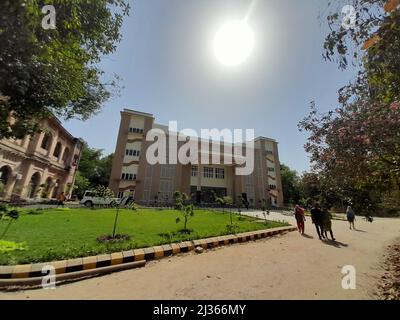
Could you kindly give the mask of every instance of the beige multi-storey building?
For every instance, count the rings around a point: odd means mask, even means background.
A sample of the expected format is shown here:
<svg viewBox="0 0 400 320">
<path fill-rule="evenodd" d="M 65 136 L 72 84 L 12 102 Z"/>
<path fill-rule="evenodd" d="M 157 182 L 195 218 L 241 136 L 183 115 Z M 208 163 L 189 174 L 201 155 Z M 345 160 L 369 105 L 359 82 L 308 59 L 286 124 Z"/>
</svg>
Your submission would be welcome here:
<svg viewBox="0 0 400 320">
<path fill-rule="evenodd" d="M 205 164 L 195 164 L 191 163 L 187 164 L 170 164 L 167 151 L 167 164 L 149 164 L 146 158 L 147 149 L 154 141 L 146 141 L 146 135 L 150 130 L 155 128 L 163 130 L 167 136 L 166 143 L 168 148 L 169 141 L 168 136 L 174 133 L 168 132 L 168 127 L 154 123 L 154 115 L 133 110 L 125 109 L 121 113 L 121 120 L 115 152 L 109 186 L 119 198 L 134 194 L 135 200 L 140 203 L 147 204 L 171 202 L 174 191 L 179 190 L 191 196 L 197 202 L 210 202 L 214 193 L 220 196 L 230 196 L 235 202 L 240 196 L 252 206 L 259 206 L 264 200 L 275 206 L 283 207 L 283 198 L 277 142 L 272 139 L 261 137 L 254 139 L 254 169 L 252 173 L 246 176 L 236 175 L 235 170 L 237 166 L 234 161 L 230 164 Z M 208 141 L 209 147 L 208 153 L 209 163 L 213 154 L 212 141 Z M 224 143 L 221 141 L 219 157 L 224 158 Z M 178 150 L 182 145 L 186 142 L 178 142 Z M 204 153 L 199 142 L 199 153 Z M 203 156 L 199 154 L 199 159 Z"/>
<path fill-rule="evenodd" d="M 40 133 L 20 139 L 4 139 L 0 140 L 0 181 L 2 185 L 2 190 L 0 198 L 4 200 L 27 200 L 52 199 L 57 198 L 60 193 L 64 192 L 67 197 L 71 195 L 82 147 L 82 143 L 79 139 L 75 138 L 63 127 L 58 119 L 51 118 L 42 122 L 44 130 Z"/>
</svg>

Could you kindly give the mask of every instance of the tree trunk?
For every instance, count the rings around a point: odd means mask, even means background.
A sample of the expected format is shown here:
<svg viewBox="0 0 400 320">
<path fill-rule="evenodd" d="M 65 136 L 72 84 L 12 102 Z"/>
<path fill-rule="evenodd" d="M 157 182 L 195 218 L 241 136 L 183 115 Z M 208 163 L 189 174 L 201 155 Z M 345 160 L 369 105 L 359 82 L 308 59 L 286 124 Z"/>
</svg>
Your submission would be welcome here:
<svg viewBox="0 0 400 320">
<path fill-rule="evenodd" d="M 115 234 L 117 222 L 118 217 L 119 213 L 119 208 L 117 208 L 117 211 L 114 223 L 113 234 L 112 236 L 114 240 L 115 237 Z"/>
</svg>

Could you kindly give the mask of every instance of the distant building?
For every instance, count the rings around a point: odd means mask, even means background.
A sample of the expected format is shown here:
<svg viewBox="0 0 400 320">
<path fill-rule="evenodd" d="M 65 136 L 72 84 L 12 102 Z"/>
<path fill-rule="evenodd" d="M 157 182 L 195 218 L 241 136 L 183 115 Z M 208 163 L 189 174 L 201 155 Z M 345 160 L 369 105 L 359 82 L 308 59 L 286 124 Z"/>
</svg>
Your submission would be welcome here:
<svg viewBox="0 0 400 320">
<path fill-rule="evenodd" d="M 154 127 L 165 131 L 167 135 L 171 134 L 166 126 L 155 124 L 153 115 L 128 109 L 124 109 L 121 113 L 121 120 L 115 152 L 109 186 L 119 198 L 132 194 L 139 203 L 147 204 L 172 202 L 173 193 L 177 190 L 184 192 L 197 201 L 210 202 L 213 194 L 220 196 L 230 196 L 235 202 L 240 196 L 253 206 L 259 206 L 264 200 L 275 206 L 283 206 L 283 198 L 277 142 L 272 139 L 260 137 L 254 140 L 254 154 L 255 158 L 253 174 L 246 176 L 240 176 L 235 174 L 236 165 L 190 164 L 185 165 L 179 164 L 160 164 L 150 165 L 146 159 L 147 148 L 154 142 L 148 142 L 145 138 L 148 131 Z M 223 143 L 221 142 L 221 157 L 223 154 Z M 184 143 L 180 142 L 177 148 Z"/>
<path fill-rule="evenodd" d="M 51 199 L 57 198 L 60 193 L 64 192 L 67 197 L 71 195 L 82 147 L 81 141 L 70 134 L 61 124 L 59 120 L 54 117 L 43 122 L 44 131 L 33 136 L 28 136 L 22 139 L 6 139 L 0 140 L 0 181 L 3 185 L 3 189 L 0 198 L 4 200 L 15 200 L 19 199 L 26 200 Z"/>
</svg>

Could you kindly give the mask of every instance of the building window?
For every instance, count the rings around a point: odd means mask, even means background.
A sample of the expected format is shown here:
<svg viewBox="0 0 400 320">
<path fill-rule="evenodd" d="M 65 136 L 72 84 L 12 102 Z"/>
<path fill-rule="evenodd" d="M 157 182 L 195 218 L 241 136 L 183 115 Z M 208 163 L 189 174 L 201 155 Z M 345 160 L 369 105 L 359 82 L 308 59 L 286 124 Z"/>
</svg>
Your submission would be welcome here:
<svg viewBox="0 0 400 320">
<path fill-rule="evenodd" d="M 276 190 L 277 186 L 276 188 L 276 185 L 274 185 L 270 184 L 269 186 L 270 190 Z"/>
<path fill-rule="evenodd" d="M 269 150 L 266 150 L 266 153 L 269 155 L 273 155 L 273 151 Z"/>
<path fill-rule="evenodd" d="M 125 193 L 121 191 L 119 192 L 118 193 L 117 198 L 121 199 L 122 197 L 123 199 L 124 194 Z"/>
<path fill-rule="evenodd" d="M 139 150 L 127 149 L 126 148 L 126 152 L 125 155 L 128 156 L 134 156 L 138 157 L 140 153 L 140 151 Z"/>
<path fill-rule="evenodd" d="M 225 170 L 222 168 L 216 168 L 215 171 L 215 175 L 216 179 L 225 179 Z"/>
<path fill-rule="evenodd" d="M 48 150 L 50 147 L 52 137 L 50 133 L 46 133 L 43 138 L 41 144 L 41 148 L 45 150 Z"/>
<path fill-rule="evenodd" d="M 162 178 L 172 178 L 176 176 L 176 165 L 161 165 L 160 176 Z"/>
<path fill-rule="evenodd" d="M 59 141 L 56 145 L 55 150 L 54 148 L 53 156 L 57 158 L 59 158 L 59 157 L 61 153 L 61 149 L 62 147 L 60 142 Z"/>
<path fill-rule="evenodd" d="M 197 177 L 198 175 L 198 166 L 192 166 L 191 169 L 191 176 L 193 177 Z"/>
<path fill-rule="evenodd" d="M 130 129 L 129 127 L 129 132 L 134 133 L 141 133 L 141 135 L 144 131 L 144 129 L 135 128 L 131 127 Z"/>
<path fill-rule="evenodd" d="M 73 166 L 77 166 L 77 165 L 79 161 L 79 155 L 75 154 L 77 155 L 74 155 L 73 160 L 72 166 L 73 164 Z"/>
<path fill-rule="evenodd" d="M 203 173 L 204 178 L 214 178 L 214 168 L 208 167 L 204 167 L 204 175 Z"/>
<path fill-rule="evenodd" d="M 69 150 L 67 147 L 64 151 L 62 160 L 65 162 L 67 162 L 69 157 Z"/>
<path fill-rule="evenodd" d="M 122 173 L 121 180 L 125 180 L 130 181 L 136 180 L 137 175 L 136 174 L 128 173 Z"/>
<path fill-rule="evenodd" d="M 275 172 L 275 168 L 269 167 L 268 170 L 268 172 Z"/>
</svg>

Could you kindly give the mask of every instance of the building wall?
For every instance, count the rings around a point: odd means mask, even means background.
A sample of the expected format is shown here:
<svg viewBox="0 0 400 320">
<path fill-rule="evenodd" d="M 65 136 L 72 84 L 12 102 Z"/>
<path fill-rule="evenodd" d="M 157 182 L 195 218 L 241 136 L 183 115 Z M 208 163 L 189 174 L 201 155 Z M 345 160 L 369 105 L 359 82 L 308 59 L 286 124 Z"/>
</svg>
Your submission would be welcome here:
<svg viewBox="0 0 400 320">
<path fill-rule="evenodd" d="M 170 201 L 174 191 L 179 190 L 190 195 L 194 187 L 201 192 L 202 188 L 225 188 L 227 194 L 235 200 L 245 194 L 251 205 L 260 206 L 263 200 L 270 201 L 273 205 L 283 206 L 283 201 L 281 183 L 279 171 L 280 167 L 276 140 L 260 137 L 255 140 L 255 160 L 253 173 L 248 176 L 235 176 L 235 165 L 197 165 L 200 172 L 200 177 L 192 177 L 192 164 L 183 165 L 179 163 L 175 165 L 149 165 L 146 160 L 146 151 L 153 142 L 144 140 L 149 129 L 156 128 L 166 130 L 164 126 L 155 124 L 153 115 L 126 109 L 121 114 L 121 122 L 117 140 L 116 148 L 112 171 L 109 185 L 116 195 L 121 197 L 133 193 L 137 201 L 148 203 Z M 224 179 L 204 178 L 204 167 L 224 168 Z M 135 173 L 136 180 L 131 181 L 125 181 L 121 179 L 123 173 Z M 140 156 L 125 155 L 127 149 L 140 149 Z M 140 133 L 132 133 L 131 127 L 144 131 Z M 184 144 L 184 142 L 178 142 L 178 148 Z M 167 136 L 167 151 L 169 142 Z M 220 148 L 223 150 L 223 143 Z"/>
<path fill-rule="evenodd" d="M 121 111 L 121 120 L 113 162 L 112 170 L 109 183 L 109 187 L 113 190 L 114 194 L 122 197 L 134 193 L 136 198 L 139 194 L 143 198 L 143 186 L 146 163 L 142 160 L 145 159 L 144 150 L 146 150 L 148 144 L 144 139 L 145 135 L 153 126 L 153 119 L 152 115 L 143 113 L 135 112 L 133 113 L 128 110 Z M 123 180 L 123 173 L 131 173 L 136 175 L 136 179 L 130 180 Z M 139 155 L 131 156 L 126 154 L 126 150 L 136 150 L 140 152 Z M 139 133 L 137 131 L 132 129 L 139 129 Z"/>
<path fill-rule="evenodd" d="M 64 191 L 67 196 L 71 195 L 82 148 L 82 143 L 77 139 L 73 137 L 63 128 L 61 124 L 56 118 L 46 120 L 42 122 L 43 132 L 19 140 L 13 139 L 6 139 L 0 140 L 0 168 L 2 184 L 4 185 L 4 189 L 0 197 L 5 200 L 30 199 L 35 200 L 43 198 L 51 199 L 57 198 L 60 193 Z"/>
</svg>

